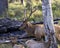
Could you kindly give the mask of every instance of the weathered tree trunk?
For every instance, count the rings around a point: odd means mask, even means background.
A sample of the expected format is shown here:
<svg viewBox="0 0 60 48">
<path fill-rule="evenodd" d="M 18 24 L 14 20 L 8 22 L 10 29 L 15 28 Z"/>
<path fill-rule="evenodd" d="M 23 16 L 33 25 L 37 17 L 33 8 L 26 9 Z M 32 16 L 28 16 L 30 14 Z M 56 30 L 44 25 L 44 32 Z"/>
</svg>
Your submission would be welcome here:
<svg viewBox="0 0 60 48">
<path fill-rule="evenodd" d="M 52 10 L 51 4 L 51 0 L 42 0 L 42 5 L 43 17 L 45 29 L 46 37 L 45 35 L 46 42 L 50 41 L 50 47 L 48 48 L 58 48 L 57 45 L 55 35 L 54 33 L 55 31 L 53 23 L 53 19 Z"/>
<path fill-rule="evenodd" d="M 4 13 L 6 15 L 7 14 L 8 6 L 8 0 L 0 0 L 0 15 L 1 17 Z"/>
<path fill-rule="evenodd" d="M 21 4 L 23 4 L 23 0 L 19 0 L 21 1 Z"/>
<path fill-rule="evenodd" d="M 9 3 L 14 3 L 15 0 L 9 0 Z"/>
</svg>

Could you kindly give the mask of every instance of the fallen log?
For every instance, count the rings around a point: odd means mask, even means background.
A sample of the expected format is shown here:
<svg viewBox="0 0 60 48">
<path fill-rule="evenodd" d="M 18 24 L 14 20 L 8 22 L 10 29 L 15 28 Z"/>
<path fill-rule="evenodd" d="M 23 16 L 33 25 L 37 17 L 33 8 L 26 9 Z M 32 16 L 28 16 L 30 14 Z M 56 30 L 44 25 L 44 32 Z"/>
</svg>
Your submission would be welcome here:
<svg viewBox="0 0 60 48">
<path fill-rule="evenodd" d="M 53 20 L 54 22 L 54 24 L 58 24 L 58 22 L 60 19 L 60 18 L 57 18 Z M 41 22 L 35 22 L 31 24 L 43 24 L 43 21 L 39 21 Z"/>
<path fill-rule="evenodd" d="M 15 31 L 19 30 L 19 28 L 22 22 L 21 21 L 13 20 L 9 19 L 11 18 L 2 18 L 4 19 L 0 19 L 0 33 L 7 33 L 11 31 Z"/>
</svg>

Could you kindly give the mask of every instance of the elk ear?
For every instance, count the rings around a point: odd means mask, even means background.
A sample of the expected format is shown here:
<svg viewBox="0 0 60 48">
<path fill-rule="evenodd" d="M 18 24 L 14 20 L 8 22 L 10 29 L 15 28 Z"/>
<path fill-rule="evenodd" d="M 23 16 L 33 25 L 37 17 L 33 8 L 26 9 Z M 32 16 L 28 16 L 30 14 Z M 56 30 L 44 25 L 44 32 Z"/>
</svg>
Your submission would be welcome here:
<svg viewBox="0 0 60 48">
<path fill-rule="evenodd" d="M 30 24 L 28 21 L 27 23 L 28 27 Z"/>
</svg>

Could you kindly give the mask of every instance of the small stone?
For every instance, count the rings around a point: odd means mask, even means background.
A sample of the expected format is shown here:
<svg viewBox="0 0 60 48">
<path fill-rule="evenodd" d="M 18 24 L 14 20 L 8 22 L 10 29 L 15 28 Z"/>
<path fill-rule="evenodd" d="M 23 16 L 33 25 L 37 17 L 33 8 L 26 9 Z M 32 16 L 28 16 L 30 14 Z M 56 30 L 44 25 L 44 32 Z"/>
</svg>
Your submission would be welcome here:
<svg viewBox="0 0 60 48">
<path fill-rule="evenodd" d="M 17 45 L 16 43 L 13 47 L 14 48 L 26 48 L 21 44 Z"/>
<path fill-rule="evenodd" d="M 27 48 L 46 48 L 45 43 L 40 42 L 42 43 L 32 40 L 27 40 L 29 41 L 26 41 Z"/>
</svg>

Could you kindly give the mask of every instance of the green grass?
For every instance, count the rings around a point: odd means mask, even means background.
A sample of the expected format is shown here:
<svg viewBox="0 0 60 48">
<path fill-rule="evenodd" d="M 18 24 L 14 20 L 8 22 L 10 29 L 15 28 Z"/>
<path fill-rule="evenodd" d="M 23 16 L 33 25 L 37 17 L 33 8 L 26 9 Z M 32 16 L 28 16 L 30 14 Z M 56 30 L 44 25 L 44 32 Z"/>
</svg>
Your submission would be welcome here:
<svg viewBox="0 0 60 48">
<path fill-rule="evenodd" d="M 0 44 L 0 48 L 12 48 L 12 45 L 10 44 Z"/>
</svg>

